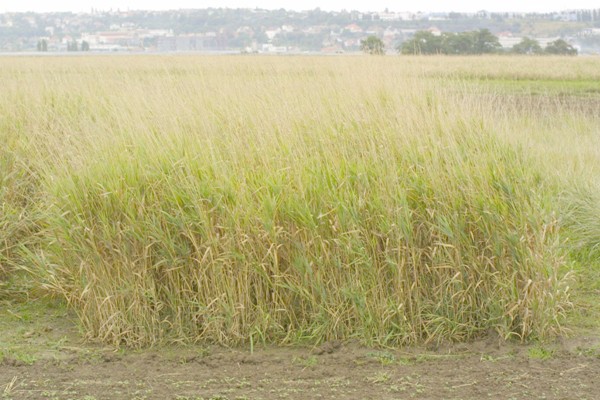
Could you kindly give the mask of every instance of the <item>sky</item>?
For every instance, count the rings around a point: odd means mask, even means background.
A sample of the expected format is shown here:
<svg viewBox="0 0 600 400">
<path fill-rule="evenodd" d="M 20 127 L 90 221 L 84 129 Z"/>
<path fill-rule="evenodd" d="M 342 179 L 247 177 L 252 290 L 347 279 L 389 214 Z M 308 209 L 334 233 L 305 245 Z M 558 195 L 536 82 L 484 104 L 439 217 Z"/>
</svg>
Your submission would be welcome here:
<svg viewBox="0 0 600 400">
<path fill-rule="evenodd" d="M 534 12 L 555 11 L 573 9 L 600 8 L 599 0 L 573 0 L 569 1 L 553 0 L 537 1 L 515 0 L 445 0 L 421 0 L 415 1 L 381 0 L 285 0 L 175 0 L 57 0 L 50 1 L 43 0 L 0 0 L 0 12 L 13 12 L 32 11 L 41 12 L 60 11 L 89 12 L 93 8 L 101 10 L 118 9 L 123 10 L 132 9 L 159 10 L 185 8 L 227 7 L 232 8 L 255 8 L 304 10 L 318 7 L 324 10 L 338 10 L 381 11 L 387 8 L 392 11 L 444 11 L 473 12 L 481 10 L 494 11 Z"/>
</svg>

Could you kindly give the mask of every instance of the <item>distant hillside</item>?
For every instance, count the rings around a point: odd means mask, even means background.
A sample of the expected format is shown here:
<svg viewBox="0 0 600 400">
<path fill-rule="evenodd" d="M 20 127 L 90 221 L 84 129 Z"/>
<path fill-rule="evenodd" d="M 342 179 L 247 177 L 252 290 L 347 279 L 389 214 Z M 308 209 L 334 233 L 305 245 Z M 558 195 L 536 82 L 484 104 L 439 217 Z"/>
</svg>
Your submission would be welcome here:
<svg viewBox="0 0 600 400">
<path fill-rule="evenodd" d="M 0 51 L 8 52 L 31 51 L 71 51 L 85 49 L 96 51 L 206 51 L 283 52 L 351 52 L 359 50 L 360 40 L 370 35 L 380 36 L 389 51 L 410 38 L 417 30 L 430 30 L 446 32 L 462 32 L 488 28 L 495 35 L 506 37 L 563 38 L 578 46 L 582 52 L 597 52 L 600 48 L 600 10 L 575 10 L 543 14 L 503 13 L 439 13 L 381 12 L 363 13 L 355 11 L 327 12 L 319 9 L 304 11 L 249 9 L 224 9 L 220 8 L 164 11 L 92 11 L 88 13 L 0 13 Z"/>
</svg>

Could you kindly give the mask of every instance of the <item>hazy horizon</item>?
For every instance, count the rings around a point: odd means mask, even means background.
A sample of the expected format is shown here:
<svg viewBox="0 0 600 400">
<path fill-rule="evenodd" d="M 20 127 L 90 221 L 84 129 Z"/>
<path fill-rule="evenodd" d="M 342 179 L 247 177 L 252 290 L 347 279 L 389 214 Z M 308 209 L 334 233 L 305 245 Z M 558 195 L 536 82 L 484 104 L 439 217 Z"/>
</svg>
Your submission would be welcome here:
<svg viewBox="0 0 600 400">
<path fill-rule="evenodd" d="M 0 6 L 0 12 L 64 12 L 68 11 L 77 12 L 89 12 L 93 9 L 102 10 L 159 10 L 215 8 L 258 8 L 269 9 L 306 10 L 318 8 L 328 11 L 352 10 L 365 11 L 384 11 L 387 7 L 390 11 L 427 12 L 475 12 L 481 10 L 497 12 L 549 12 L 576 9 L 586 9 L 599 8 L 598 2 L 588 0 L 577 0 L 568 2 L 553 0 L 532 3 L 514 0 L 508 0 L 501 3 L 497 1 L 484 1 L 464 0 L 449 2 L 434 0 L 423 0 L 416 3 L 395 2 L 387 0 L 373 0 L 367 2 L 363 0 L 329 1 L 308 0 L 302 1 L 248 0 L 207 0 L 203 1 L 183 0 L 173 0 L 166 3 L 161 1 L 152 0 L 94 1 L 58 0 L 51 3 L 38 0 L 30 0 L 16 1 L 10 0 Z"/>
</svg>

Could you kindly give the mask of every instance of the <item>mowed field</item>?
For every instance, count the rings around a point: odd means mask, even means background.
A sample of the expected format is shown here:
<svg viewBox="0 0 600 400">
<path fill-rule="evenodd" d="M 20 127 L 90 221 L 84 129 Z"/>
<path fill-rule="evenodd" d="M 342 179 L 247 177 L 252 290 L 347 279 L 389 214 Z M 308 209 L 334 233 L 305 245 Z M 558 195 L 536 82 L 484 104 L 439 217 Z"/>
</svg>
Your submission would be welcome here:
<svg viewBox="0 0 600 400">
<path fill-rule="evenodd" d="M 337 57 L 171 56 L 0 58 L 0 391 L 8 398 L 102 399 L 107 398 L 253 399 L 266 398 L 594 398 L 593 382 L 600 364 L 600 59 L 579 57 Z"/>
</svg>

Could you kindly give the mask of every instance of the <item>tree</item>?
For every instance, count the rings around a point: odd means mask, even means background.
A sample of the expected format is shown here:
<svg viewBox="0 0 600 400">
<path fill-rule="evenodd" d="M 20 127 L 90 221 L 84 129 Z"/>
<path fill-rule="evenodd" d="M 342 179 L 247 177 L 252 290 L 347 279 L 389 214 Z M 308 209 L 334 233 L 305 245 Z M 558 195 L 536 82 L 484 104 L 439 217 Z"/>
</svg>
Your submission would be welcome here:
<svg viewBox="0 0 600 400">
<path fill-rule="evenodd" d="M 494 53 L 498 51 L 502 48 L 498 38 L 494 35 L 487 29 L 481 29 L 477 31 L 470 32 L 473 37 L 474 45 L 472 54 L 485 54 Z"/>
<path fill-rule="evenodd" d="M 525 54 L 529 55 L 534 54 L 540 54 L 544 52 L 538 41 L 534 39 L 528 37 L 524 37 L 519 43 L 515 44 L 512 48 L 512 52 L 518 54 Z"/>
<path fill-rule="evenodd" d="M 428 31 L 417 31 L 412 39 L 405 42 L 401 45 L 397 47 L 397 50 L 403 54 L 438 54 L 443 53 L 442 42 L 442 37 L 434 35 L 434 34 Z"/>
<path fill-rule="evenodd" d="M 88 42 L 86 41 L 82 41 L 81 46 L 81 51 L 88 51 L 90 50 L 90 46 Z"/>
<path fill-rule="evenodd" d="M 371 35 L 365 39 L 360 41 L 360 47 L 363 52 L 373 55 L 385 55 L 385 48 L 384 44 L 382 40 L 375 36 Z"/>
<path fill-rule="evenodd" d="M 445 54 L 451 54 L 455 55 L 462 54 L 474 54 L 474 39 L 473 35 L 463 34 L 446 33 L 442 35 L 442 52 Z"/>
<path fill-rule="evenodd" d="M 485 54 L 498 52 L 501 48 L 498 38 L 486 29 L 481 29 L 483 30 L 458 33 L 450 33 L 446 32 L 441 35 L 435 35 L 428 31 L 422 31 L 416 32 L 413 38 L 398 47 L 398 51 L 404 54 L 447 54 L 452 55 Z"/>
<path fill-rule="evenodd" d="M 545 53 L 555 55 L 577 55 L 578 51 L 571 45 L 562 39 L 558 39 L 558 40 L 551 42 L 547 45 L 545 49 Z"/>
<path fill-rule="evenodd" d="M 78 43 L 74 40 L 72 41 L 67 43 L 67 51 L 77 51 L 79 50 L 78 45 Z"/>
<path fill-rule="evenodd" d="M 47 40 L 43 39 L 41 40 L 39 40 L 37 44 L 37 51 L 42 52 L 47 52 L 48 50 L 48 45 Z"/>
</svg>

